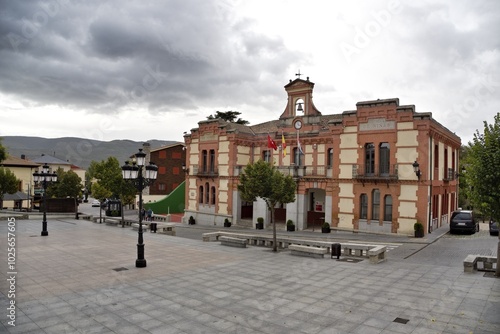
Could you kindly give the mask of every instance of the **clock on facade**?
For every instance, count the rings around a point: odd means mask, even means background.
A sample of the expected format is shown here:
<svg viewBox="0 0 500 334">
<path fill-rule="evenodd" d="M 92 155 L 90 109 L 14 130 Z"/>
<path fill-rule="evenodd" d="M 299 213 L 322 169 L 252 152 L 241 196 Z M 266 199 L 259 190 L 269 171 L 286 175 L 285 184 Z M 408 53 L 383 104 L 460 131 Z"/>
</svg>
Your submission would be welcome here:
<svg viewBox="0 0 500 334">
<path fill-rule="evenodd" d="M 296 129 L 298 130 L 301 129 L 302 125 L 302 121 L 298 120 L 294 123 L 295 130 Z"/>
</svg>

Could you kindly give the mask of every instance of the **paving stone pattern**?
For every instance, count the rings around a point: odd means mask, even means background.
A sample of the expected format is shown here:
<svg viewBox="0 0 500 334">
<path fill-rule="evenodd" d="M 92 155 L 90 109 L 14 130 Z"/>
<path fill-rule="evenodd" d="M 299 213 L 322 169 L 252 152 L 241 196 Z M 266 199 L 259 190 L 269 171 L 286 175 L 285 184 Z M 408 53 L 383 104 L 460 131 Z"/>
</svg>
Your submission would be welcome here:
<svg viewBox="0 0 500 334">
<path fill-rule="evenodd" d="M 397 254 L 400 249 L 407 257 L 406 245 L 391 249 L 388 261 L 375 265 L 366 260 L 356 263 L 343 262 L 330 259 L 316 259 L 293 256 L 287 251 L 273 252 L 266 248 L 251 246 L 247 248 L 224 247 L 219 243 L 146 233 L 144 237 L 147 268 L 135 268 L 137 233 L 128 228 L 119 228 L 78 220 L 49 220 L 49 237 L 40 237 L 40 221 L 17 221 L 17 248 L 16 327 L 8 326 L 6 317 L 7 297 L 6 269 L 0 272 L 0 309 L 4 310 L 1 316 L 0 332 L 11 333 L 227 333 L 329 333 L 500 333 L 500 280 L 486 277 L 481 273 L 463 273 L 463 265 L 440 259 L 443 252 L 459 239 L 442 238 L 406 259 Z M 6 221 L 0 221 L 2 255 L 7 248 Z M 478 248 L 486 250 L 494 247 L 495 240 L 489 239 Z M 2 256 L 2 269 L 6 267 L 6 256 Z"/>
</svg>

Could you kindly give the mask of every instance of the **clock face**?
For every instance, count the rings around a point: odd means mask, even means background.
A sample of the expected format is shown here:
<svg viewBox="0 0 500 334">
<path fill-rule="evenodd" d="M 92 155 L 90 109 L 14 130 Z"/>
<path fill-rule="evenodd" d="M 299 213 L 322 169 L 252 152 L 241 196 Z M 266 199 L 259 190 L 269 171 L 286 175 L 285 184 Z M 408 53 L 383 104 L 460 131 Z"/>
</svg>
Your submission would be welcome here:
<svg viewBox="0 0 500 334">
<path fill-rule="evenodd" d="M 302 122 L 299 120 L 297 120 L 294 124 L 295 129 L 299 130 L 302 126 Z"/>
</svg>

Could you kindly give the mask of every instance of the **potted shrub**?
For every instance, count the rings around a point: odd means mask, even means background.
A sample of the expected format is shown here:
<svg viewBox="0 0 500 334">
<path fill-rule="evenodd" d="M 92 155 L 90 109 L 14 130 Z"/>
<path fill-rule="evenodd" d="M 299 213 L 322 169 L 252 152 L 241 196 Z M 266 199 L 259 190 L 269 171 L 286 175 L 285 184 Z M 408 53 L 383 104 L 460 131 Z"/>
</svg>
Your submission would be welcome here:
<svg viewBox="0 0 500 334">
<path fill-rule="evenodd" d="M 190 216 L 189 219 L 188 223 L 189 225 L 193 225 L 195 224 L 195 220 L 193 216 Z"/>
<path fill-rule="evenodd" d="M 330 224 L 328 222 L 324 222 L 322 226 L 322 233 L 330 233 L 331 231 Z"/>
<path fill-rule="evenodd" d="M 231 225 L 231 223 L 228 218 L 225 218 L 224 223 L 224 227 L 230 227 Z"/>
<path fill-rule="evenodd" d="M 264 227 L 264 219 L 261 217 L 259 217 L 257 218 L 256 229 L 263 229 Z"/>
<path fill-rule="evenodd" d="M 295 226 L 292 220 L 288 220 L 286 226 L 287 224 L 287 231 L 295 231 Z"/>
<path fill-rule="evenodd" d="M 414 225 L 414 233 L 416 238 L 422 238 L 424 235 L 424 229 L 423 224 L 417 221 Z"/>
</svg>

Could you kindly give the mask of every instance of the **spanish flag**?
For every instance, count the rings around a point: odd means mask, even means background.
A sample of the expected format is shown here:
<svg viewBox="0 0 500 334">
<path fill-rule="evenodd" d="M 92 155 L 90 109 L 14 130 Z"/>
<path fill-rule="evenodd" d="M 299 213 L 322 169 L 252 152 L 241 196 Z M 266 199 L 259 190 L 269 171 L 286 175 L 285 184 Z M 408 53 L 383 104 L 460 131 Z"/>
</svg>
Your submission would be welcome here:
<svg viewBox="0 0 500 334">
<path fill-rule="evenodd" d="M 282 131 L 282 147 L 283 157 L 286 157 L 287 154 L 286 149 L 286 144 L 283 133 Z"/>
</svg>

